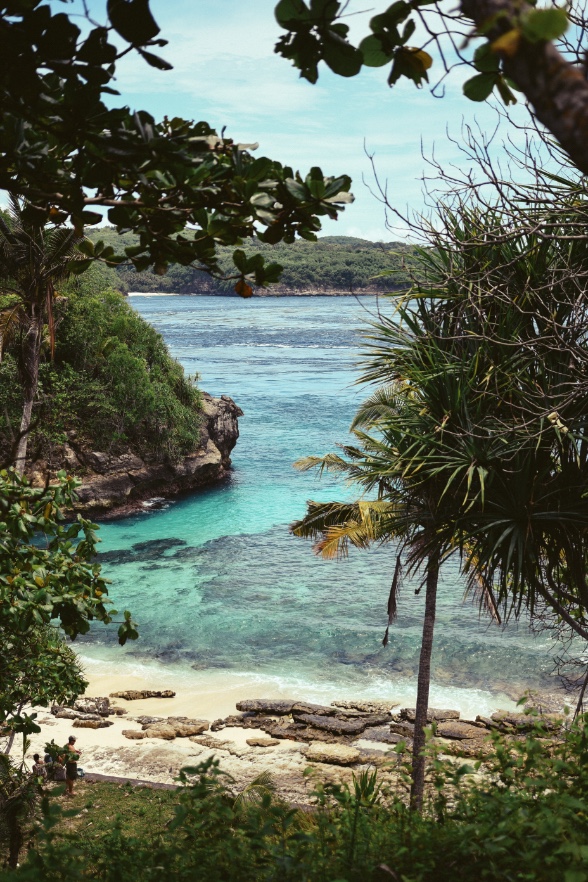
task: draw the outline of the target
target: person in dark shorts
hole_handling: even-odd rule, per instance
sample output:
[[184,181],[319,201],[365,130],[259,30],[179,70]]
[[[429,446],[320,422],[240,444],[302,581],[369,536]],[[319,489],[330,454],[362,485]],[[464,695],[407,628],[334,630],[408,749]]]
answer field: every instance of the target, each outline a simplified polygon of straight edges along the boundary
[[76,740],[75,736],[69,736],[68,743],[64,749],[64,755],[66,778],[66,792],[68,796],[73,797],[74,783],[77,777],[77,761],[81,752],[75,745]]

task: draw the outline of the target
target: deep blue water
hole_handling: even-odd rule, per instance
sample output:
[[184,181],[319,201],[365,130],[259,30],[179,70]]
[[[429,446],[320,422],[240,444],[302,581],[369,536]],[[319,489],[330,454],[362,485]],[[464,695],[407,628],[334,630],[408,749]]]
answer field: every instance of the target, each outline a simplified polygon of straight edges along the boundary
[[[291,464],[303,455],[326,453],[347,440],[348,425],[366,389],[355,385],[361,341],[358,331],[370,318],[371,299],[302,297],[252,299],[166,296],[132,296],[131,304],[162,333],[171,351],[190,374],[199,373],[201,387],[213,395],[230,394],[245,413],[240,422],[241,436],[233,455],[234,472],[227,483],[176,501],[162,509],[101,525],[102,551],[121,552],[103,566],[112,583],[111,594],[118,608],[129,607],[140,623],[140,640],[120,653],[112,634],[96,628],[82,649],[85,656],[123,664],[166,665],[179,674],[198,678],[223,670],[229,675],[255,674],[260,683],[290,683],[299,695],[411,695],[414,691],[424,597],[415,595],[416,582],[403,588],[397,622],[391,629],[388,648],[381,647],[387,599],[394,560],[392,547],[352,554],[346,561],[325,562],[314,557],[309,543],[289,536],[287,525],[305,512],[305,499],[341,498],[349,491],[329,479],[318,482],[313,473],[299,474]],[[469,601],[463,602],[463,586],[456,564],[448,564],[443,573],[434,656],[433,695],[458,704],[489,694],[552,686],[551,648],[545,638],[532,638],[524,625],[499,628],[482,619]]]

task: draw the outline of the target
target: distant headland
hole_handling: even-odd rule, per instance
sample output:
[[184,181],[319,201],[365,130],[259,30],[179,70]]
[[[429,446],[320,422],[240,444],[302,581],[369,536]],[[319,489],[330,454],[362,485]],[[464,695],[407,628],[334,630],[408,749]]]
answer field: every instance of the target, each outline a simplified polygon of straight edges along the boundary
[[[253,288],[253,296],[322,296],[375,295],[403,289],[410,285],[414,246],[399,242],[375,242],[359,238],[342,236],[325,236],[314,242],[302,240],[289,244],[282,243],[272,245],[256,242],[243,247],[247,255],[259,252],[269,261],[279,263],[283,268],[280,282],[265,288]],[[195,269],[177,264],[170,266],[165,275],[158,275],[151,271],[136,272],[132,265],[124,264],[114,269],[103,267],[102,271],[107,272],[109,283],[125,293],[204,295],[229,295],[233,293],[234,281],[221,281]],[[136,242],[131,233],[120,235],[112,228],[104,227],[93,231],[91,238],[112,246],[118,254]],[[232,248],[220,247],[220,267],[230,273]]]

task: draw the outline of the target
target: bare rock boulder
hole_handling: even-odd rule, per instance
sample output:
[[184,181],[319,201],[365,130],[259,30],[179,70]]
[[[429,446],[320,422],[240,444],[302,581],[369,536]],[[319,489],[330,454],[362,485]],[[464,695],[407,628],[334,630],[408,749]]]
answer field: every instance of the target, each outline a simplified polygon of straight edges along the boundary
[[76,700],[73,706],[75,710],[85,713],[89,713],[104,716],[108,716],[111,712],[109,699],[104,697],[87,697],[85,696]]
[[309,747],[306,753],[306,759],[312,762],[316,762],[339,765],[353,765],[360,761],[360,753],[359,749],[347,745],[337,744],[332,744],[321,742],[313,742]]
[[247,744],[252,747],[260,747],[264,748],[276,746],[280,744],[280,741],[277,739],[269,737],[264,737],[260,736],[258,737],[253,737],[246,740]]
[[199,736],[189,736],[189,740],[194,743],[213,750],[227,750],[227,746],[230,742],[215,738],[214,736],[208,735],[201,735]]
[[348,709],[370,714],[390,713],[392,709],[398,706],[400,702],[369,700],[342,700],[331,702],[332,706],[338,709]]
[[175,727],[166,722],[152,724],[144,729],[144,737],[153,738],[159,738],[165,740],[174,740],[176,736]]
[[369,727],[364,730],[362,737],[363,740],[387,744],[395,745],[406,739],[406,736],[396,733],[391,732],[389,726],[380,726],[376,727]]
[[532,714],[516,713],[500,710],[491,715],[491,720],[499,726],[499,728],[506,730],[515,729],[522,732],[531,730],[539,723],[550,732],[560,728],[562,723],[562,716],[557,714]]
[[176,737],[188,737],[202,734],[209,729],[209,725],[208,721],[202,720],[190,720],[184,721],[178,720],[174,720],[170,718],[167,723],[174,728]]
[[113,725],[113,722],[103,718],[97,719],[75,719],[73,722],[73,728],[80,728],[95,729],[106,728]]
[[287,715],[291,713],[293,706],[297,703],[293,700],[269,699],[251,699],[237,702],[236,706],[237,710],[247,713],[262,714],[276,716]]
[[[456,710],[441,709],[429,708],[427,714],[427,722],[442,722],[460,719],[460,711]],[[403,708],[399,713],[400,720],[401,719],[411,723],[415,723],[416,709],[412,708]]]
[[320,705],[299,701],[294,704],[291,712],[294,717],[297,717],[303,714],[309,714],[319,716],[327,716],[327,717],[336,715],[337,711],[336,707]]
[[61,708],[57,710],[53,709],[54,716],[59,719],[82,720],[99,720],[103,718],[100,715],[91,713],[86,713],[69,708]]
[[437,735],[452,740],[481,739],[487,737],[487,733],[485,730],[466,722],[454,721],[442,722],[437,725]]
[[140,730],[127,730],[122,731],[123,736],[131,740],[141,740],[145,738],[147,732]]
[[389,727],[390,732],[395,733],[403,737],[412,739],[414,735],[414,725],[410,723],[401,721],[399,722],[392,722]]

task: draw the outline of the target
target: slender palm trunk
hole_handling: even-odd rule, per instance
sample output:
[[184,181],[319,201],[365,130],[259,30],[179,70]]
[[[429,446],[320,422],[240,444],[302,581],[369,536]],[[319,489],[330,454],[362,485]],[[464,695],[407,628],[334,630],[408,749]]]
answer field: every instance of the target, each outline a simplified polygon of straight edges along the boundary
[[43,322],[42,315],[40,311],[33,316],[22,347],[21,375],[24,393],[23,411],[15,456],[15,470],[21,476],[25,470],[28,438],[32,416],[32,410],[37,392]]
[[438,581],[439,563],[438,555],[436,553],[429,556],[427,567],[425,612],[424,618],[419,666],[412,763],[411,808],[421,812],[423,802],[426,758],[424,754],[425,740],[425,734],[424,730],[427,723],[427,717],[429,697],[431,657],[433,643],[436,607],[436,598]]
[[8,864],[10,868],[15,869],[18,867],[18,860],[24,841],[23,830],[18,807],[11,806],[6,813],[5,819],[9,834],[9,855]]

